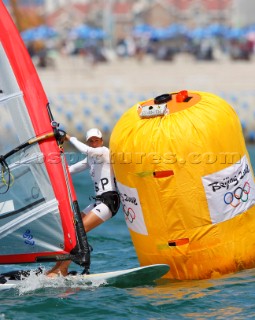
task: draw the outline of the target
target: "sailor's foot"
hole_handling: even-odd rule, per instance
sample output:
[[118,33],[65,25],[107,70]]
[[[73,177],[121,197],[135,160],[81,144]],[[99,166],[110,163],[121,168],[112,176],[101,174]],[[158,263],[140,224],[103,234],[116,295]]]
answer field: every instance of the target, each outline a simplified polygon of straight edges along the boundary
[[71,262],[72,261],[58,261],[55,266],[48,271],[46,272],[46,276],[53,278],[57,277],[58,276],[67,276],[68,272],[68,268]]
[[47,272],[46,271],[46,276],[51,278],[55,278],[61,276],[65,276],[63,277],[67,276],[68,272],[67,270],[53,269],[55,270],[51,270]]

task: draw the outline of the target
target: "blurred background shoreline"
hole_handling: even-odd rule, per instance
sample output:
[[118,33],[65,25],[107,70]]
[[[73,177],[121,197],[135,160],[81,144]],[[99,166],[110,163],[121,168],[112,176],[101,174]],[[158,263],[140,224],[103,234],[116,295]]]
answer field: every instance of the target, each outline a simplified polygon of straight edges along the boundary
[[152,98],[164,93],[180,91],[181,90],[204,91],[216,94],[228,101],[238,114],[241,122],[246,140],[251,143],[255,141],[254,125],[255,113],[254,67],[255,61],[237,61],[233,64],[230,60],[216,61],[195,61],[184,55],[179,57],[173,62],[161,61],[155,62],[152,57],[146,56],[142,62],[134,58],[117,59],[110,62],[93,66],[82,57],[57,56],[54,68],[38,68],[39,76],[51,104],[52,111],[57,119],[69,133],[81,137],[86,129],[92,126],[98,126],[109,137],[112,128],[124,112],[138,102]]
[[[255,0],[191,0],[159,0],[134,0],[95,0],[4,0],[18,28],[33,61],[51,105],[52,111],[57,121],[61,123],[61,127],[73,135],[83,138],[85,131],[91,127],[97,126],[103,131],[107,141],[115,124],[124,112],[138,102],[166,93],[184,90],[211,92],[227,100],[239,115],[246,141],[250,143],[255,142],[255,92],[254,83],[255,57],[255,17],[253,13],[255,8]],[[11,126],[7,123],[3,130],[9,130]]]

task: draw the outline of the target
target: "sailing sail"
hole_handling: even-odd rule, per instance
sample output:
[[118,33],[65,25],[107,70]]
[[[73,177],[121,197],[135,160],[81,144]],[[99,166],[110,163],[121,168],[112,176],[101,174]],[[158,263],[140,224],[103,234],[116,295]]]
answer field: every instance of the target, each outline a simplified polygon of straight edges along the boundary
[[0,0],[0,131],[1,138],[0,150],[0,264],[26,263],[72,259],[81,265],[89,265],[89,251],[86,235],[83,228],[75,192],[69,174],[63,150],[56,138],[59,132],[50,111],[48,101],[33,63],[21,38],[9,14],[2,1]]

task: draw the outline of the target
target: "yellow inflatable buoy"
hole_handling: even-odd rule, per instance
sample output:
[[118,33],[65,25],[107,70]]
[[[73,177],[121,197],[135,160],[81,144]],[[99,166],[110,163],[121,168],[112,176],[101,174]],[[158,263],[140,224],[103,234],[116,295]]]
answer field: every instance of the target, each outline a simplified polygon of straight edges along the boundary
[[203,92],[193,92],[184,90],[177,93],[164,94],[155,98],[137,104],[124,113],[114,128],[110,140],[110,147],[112,155],[112,163],[122,201],[126,221],[140,264],[147,265],[158,263],[166,263],[170,265],[170,270],[166,277],[173,279],[205,279],[237,271],[255,266],[255,188],[253,172],[238,117],[232,107],[225,101],[214,94]]

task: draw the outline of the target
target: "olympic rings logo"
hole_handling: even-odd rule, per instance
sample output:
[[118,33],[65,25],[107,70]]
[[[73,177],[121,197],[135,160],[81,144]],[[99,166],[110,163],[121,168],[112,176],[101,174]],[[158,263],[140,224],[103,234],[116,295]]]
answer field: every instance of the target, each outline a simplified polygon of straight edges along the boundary
[[133,209],[129,207],[128,209],[124,204],[123,209],[125,215],[125,219],[127,220],[131,223],[133,223],[136,218],[136,215]]
[[237,187],[232,194],[232,192],[227,192],[224,196],[224,200],[225,204],[230,205],[235,208],[240,205],[241,201],[243,202],[247,202],[248,200],[249,195],[251,187],[250,186],[249,182],[246,181],[243,187]]

